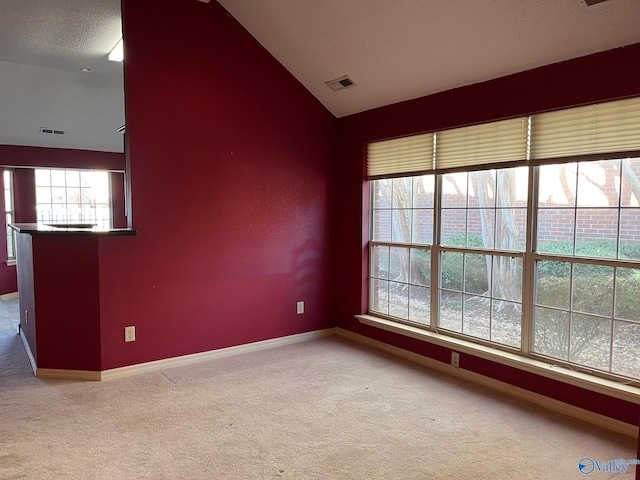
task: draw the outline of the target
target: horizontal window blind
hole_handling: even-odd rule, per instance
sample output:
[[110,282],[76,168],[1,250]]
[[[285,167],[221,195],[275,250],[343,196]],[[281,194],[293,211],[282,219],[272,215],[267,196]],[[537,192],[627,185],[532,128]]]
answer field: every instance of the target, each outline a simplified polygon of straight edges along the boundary
[[508,162],[527,161],[528,119],[524,117],[443,131],[436,133],[436,169],[440,170],[460,167]]
[[531,120],[531,159],[536,160],[569,157],[594,154],[622,152],[640,150],[640,98],[634,98],[532,115]]
[[392,174],[404,174],[422,172],[433,170],[433,132],[414,136],[377,142],[368,144],[368,156],[367,169],[369,177],[379,177]]

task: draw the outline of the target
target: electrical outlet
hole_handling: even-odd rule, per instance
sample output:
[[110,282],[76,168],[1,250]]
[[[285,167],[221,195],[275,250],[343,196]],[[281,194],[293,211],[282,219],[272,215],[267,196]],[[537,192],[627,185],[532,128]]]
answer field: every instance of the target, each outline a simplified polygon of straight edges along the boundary
[[129,326],[125,327],[125,342],[131,342],[135,341],[135,326]]
[[460,364],[459,363],[460,359],[460,355],[459,352],[456,352],[452,351],[451,354],[451,365],[457,368],[459,368]]
[[304,301],[300,301],[298,302],[297,303],[297,314],[304,314],[305,309],[304,306]]

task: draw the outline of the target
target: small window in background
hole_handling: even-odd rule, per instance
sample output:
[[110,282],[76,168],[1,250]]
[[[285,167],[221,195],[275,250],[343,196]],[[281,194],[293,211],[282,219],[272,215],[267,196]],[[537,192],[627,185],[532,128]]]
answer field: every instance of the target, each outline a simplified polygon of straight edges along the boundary
[[100,229],[111,229],[110,198],[110,188],[109,175],[106,171],[46,169],[36,169],[35,174],[37,217],[38,223],[64,224],[94,224]]
[[3,173],[5,207],[6,234],[7,242],[7,250],[8,264],[15,260],[16,256],[15,245],[15,233],[9,226],[9,224],[14,222],[14,212],[13,189],[13,171],[5,169]]

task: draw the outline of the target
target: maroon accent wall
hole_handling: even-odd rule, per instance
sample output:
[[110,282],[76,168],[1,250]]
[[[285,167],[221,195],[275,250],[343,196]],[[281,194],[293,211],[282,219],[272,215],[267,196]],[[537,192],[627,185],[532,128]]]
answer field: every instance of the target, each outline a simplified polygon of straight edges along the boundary
[[57,168],[88,168],[92,169],[124,171],[124,153],[81,150],[9,145],[0,145],[0,165],[3,166]]
[[[216,2],[209,3],[159,0],[151,8],[143,2],[123,0],[123,26],[127,59],[124,65],[127,123],[127,153],[130,166],[134,238],[102,238],[99,247],[103,369],[226,347],[330,327],[328,316],[328,188],[336,120],[313,96]],[[122,331],[126,325],[136,325],[136,342],[124,344]],[[306,314],[296,316],[296,304],[300,299],[306,302]]]
[[[21,250],[19,273],[23,274],[22,263],[32,253],[33,288],[34,298],[23,299],[23,294],[29,294],[29,288],[22,288],[24,280],[20,279],[20,306],[25,301],[32,301],[33,308],[30,312],[28,324],[21,315],[21,323],[28,326],[30,332],[37,332],[36,339],[37,363],[38,368],[44,368],[99,371],[101,362],[100,355],[100,325],[98,255],[99,237],[40,235],[19,234],[31,241],[32,252]],[[30,335],[26,335],[30,346],[34,350]]]
[[35,170],[31,168],[16,168],[13,175],[14,179],[14,197],[15,223],[36,223],[37,219],[36,202],[35,177]]
[[[640,95],[640,43],[630,46],[552,65],[486,82],[452,90],[343,118],[338,121],[340,155],[335,156],[332,195],[332,262],[331,287],[335,293],[331,313],[341,327],[448,363],[451,351],[360,324],[353,314],[364,313],[367,307],[367,289],[368,189],[365,160],[366,142],[484,122],[595,102]],[[633,424],[638,422],[638,406],[556,382],[471,356],[462,355],[461,365],[470,370],[559,400]]]
[[111,195],[111,215],[113,228],[127,228],[127,221],[125,209],[125,177],[124,173],[112,172],[110,173]]

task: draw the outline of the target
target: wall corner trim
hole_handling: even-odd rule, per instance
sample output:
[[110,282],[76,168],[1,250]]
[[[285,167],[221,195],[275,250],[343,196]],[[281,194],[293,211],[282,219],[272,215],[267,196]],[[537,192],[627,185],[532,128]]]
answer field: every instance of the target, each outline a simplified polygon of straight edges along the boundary
[[19,328],[19,336],[20,336],[24,346],[31,366],[33,371],[36,375],[37,377],[37,365],[27,339],[23,330]]
[[541,395],[488,377],[429,358],[341,328],[336,328],[336,334],[341,337],[371,347],[376,348],[413,362],[476,384],[481,385],[547,409],[597,426],[633,438],[638,438],[638,426],[633,425]]

